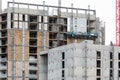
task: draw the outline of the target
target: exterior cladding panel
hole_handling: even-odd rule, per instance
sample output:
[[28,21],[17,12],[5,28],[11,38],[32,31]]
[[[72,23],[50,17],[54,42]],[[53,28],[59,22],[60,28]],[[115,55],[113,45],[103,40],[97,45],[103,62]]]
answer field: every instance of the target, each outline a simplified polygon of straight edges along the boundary
[[[113,52],[113,47],[109,46],[99,45],[95,45],[88,41],[83,41],[83,42],[79,44],[80,43],[75,43],[60,47],[49,50],[47,52],[49,56],[48,57],[48,80],[52,80],[53,79],[58,80],[62,79],[62,73],[58,71],[66,70],[65,71],[65,79],[68,80],[85,80],[85,71],[87,68],[87,80],[97,80],[98,76],[96,76],[97,72],[97,69],[102,69],[101,70],[101,77],[100,75],[101,80],[109,80],[110,76],[110,52]],[[118,54],[120,51],[120,47],[114,47],[114,68],[114,80],[118,78]],[[101,58],[99,59],[97,59],[97,51],[100,51],[101,55]],[[65,60],[62,60],[59,56],[61,57],[62,56],[62,52],[66,53],[65,54]],[[97,66],[97,60],[100,60],[101,62],[101,67],[99,68]],[[65,61],[65,69],[61,68],[62,64],[62,61]],[[85,59],[85,53],[87,56],[87,62]],[[85,60],[87,65],[87,67],[86,69],[85,65]],[[44,52],[45,51],[41,52],[43,54]],[[52,67],[53,66],[55,67]]]

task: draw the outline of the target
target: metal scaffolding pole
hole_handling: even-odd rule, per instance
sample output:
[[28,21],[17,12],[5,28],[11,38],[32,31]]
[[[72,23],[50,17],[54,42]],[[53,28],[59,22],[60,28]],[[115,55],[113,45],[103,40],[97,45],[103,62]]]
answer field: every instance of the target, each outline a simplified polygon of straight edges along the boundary
[[[70,32],[73,32],[73,9],[71,9],[71,14],[70,25]],[[71,8],[73,8],[73,2],[71,5]]]
[[85,41],[85,59],[84,57],[85,61],[85,77],[84,75],[85,80],[87,80],[87,41]]
[[[22,80],[25,80],[25,23],[23,21],[22,26],[23,26],[23,31],[22,31]],[[24,20],[23,20],[24,21]]]
[[12,19],[13,26],[11,28],[11,41],[12,53],[13,53],[12,56],[12,80],[16,80],[16,47],[14,41],[14,0],[13,1],[13,6],[12,10],[13,16],[13,21]]
[[58,23],[57,32],[58,30],[57,39],[57,46],[60,46],[60,29],[59,31],[60,27],[60,22],[61,18],[60,20],[61,16],[61,0],[59,0],[58,3],[58,16],[57,17]]
[[42,29],[43,33],[43,51],[46,50],[46,35],[45,24],[44,26],[45,22],[44,23],[45,19],[45,1],[43,1],[43,20],[42,27],[43,31]]
[[87,15],[88,23],[88,28],[87,32],[90,32],[90,5],[88,5],[88,11]]

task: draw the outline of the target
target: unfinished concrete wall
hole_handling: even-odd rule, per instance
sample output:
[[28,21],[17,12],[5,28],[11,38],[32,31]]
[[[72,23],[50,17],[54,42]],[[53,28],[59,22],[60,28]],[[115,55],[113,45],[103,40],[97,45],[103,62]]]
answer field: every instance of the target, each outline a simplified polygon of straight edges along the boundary
[[[55,79],[63,79],[61,78],[68,80],[74,80],[72,79],[79,80],[83,80],[87,78],[87,80],[95,80],[99,79],[103,80],[107,80],[111,78],[114,78],[114,80],[119,78],[118,76],[120,73],[118,73],[118,72],[120,68],[120,47],[105,46],[101,45],[95,45],[92,43],[88,41],[87,42],[85,41],[86,42],[70,44],[68,45],[56,48],[46,51],[41,52],[41,56],[44,55],[48,54],[48,80]],[[63,52],[66,54],[64,56],[65,58],[66,59],[62,59],[63,55],[62,56]],[[111,73],[111,69],[112,70],[114,69],[113,73]],[[64,69],[63,66],[63,61],[64,63]],[[64,77],[63,74],[63,69],[64,71]],[[110,57],[111,55],[112,53],[112,58]],[[110,63],[112,62],[113,64]],[[42,69],[44,69],[43,67]],[[100,69],[100,73],[99,71]]]

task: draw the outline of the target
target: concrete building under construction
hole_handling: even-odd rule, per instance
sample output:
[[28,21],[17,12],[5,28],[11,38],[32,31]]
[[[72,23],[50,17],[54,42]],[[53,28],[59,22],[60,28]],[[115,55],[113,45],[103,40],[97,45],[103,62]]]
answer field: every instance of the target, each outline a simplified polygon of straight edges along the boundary
[[48,50],[41,52],[40,53],[39,63],[40,69],[40,80],[119,80],[120,78],[120,47],[116,46],[109,46],[93,44],[93,41],[86,40],[80,43],[74,43],[62,46]]
[[39,71],[38,60],[39,52],[49,49],[68,44],[75,42],[80,42],[87,39],[88,40],[93,40],[95,44],[104,44],[105,42],[105,31],[103,26],[101,29],[99,18],[96,17],[96,11],[94,10],[89,9],[73,8],[73,6],[69,7],[55,6],[45,5],[44,1],[42,5],[24,3],[10,2],[8,2],[8,6],[5,10],[0,13],[0,80],[39,80]]

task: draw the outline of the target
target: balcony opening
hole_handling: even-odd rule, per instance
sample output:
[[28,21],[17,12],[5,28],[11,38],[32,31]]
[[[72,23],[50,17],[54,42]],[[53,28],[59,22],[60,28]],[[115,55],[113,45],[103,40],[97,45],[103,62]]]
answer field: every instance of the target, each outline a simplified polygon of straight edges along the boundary
[[100,68],[101,66],[101,61],[99,60],[97,60],[97,68]]
[[65,59],[65,52],[62,52],[62,59]]
[[11,28],[15,28],[13,26],[13,22],[11,22]]
[[1,49],[2,54],[3,53],[6,53],[7,51],[7,47],[6,49],[5,47]]
[[2,29],[6,29],[7,28],[7,24],[2,24],[1,30]]
[[65,68],[65,61],[62,61],[62,68]]
[[101,76],[101,70],[99,69],[97,69],[97,76]]
[[52,31],[52,27],[53,26],[49,25],[49,31]]
[[118,70],[118,75],[120,78],[120,70]]
[[43,24],[44,19],[42,15],[41,17],[41,21]]
[[29,21],[32,22],[37,22],[37,16],[29,16]]
[[23,13],[22,18],[24,22],[25,20],[25,15]]
[[114,62],[110,61],[110,68],[113,68],[113,63]]
[[30,35],[28,35],[32,38],[36,38],[37,36],[37,32],[31,31],[30,30]]
[[101,59],[101,52],[99,51],[97,51],[97,59]]
[[97,78],[97,80],[101,80],[101,78]]
[[120,60],[120,53],[118,53],[118,60]]
[[65,72],[66,71],[62,70],[62,78],[66,77],[65,76]]
[[3,14],[2,17],[2,21],[8,20],[7,19],[7,14]]
[[37,53],[37,47],[30,47],[29,49],[29,53]]
[[37,40],[35,39],[30,39],[29,44],[35,46],[37,45]]
[[3,37],[7,36],[7,32],[2,32],[1,36]]
[[120,62],[118,62],[118,68],[120,68]]
[[113,54],[114,53],[110,52],[110,59],[113,59]]
[[110,70],[110,77],[114,76],[113,75],[113,70]]
[[3,45],[7,44],[7,40],[3,40],[1,41],[2,45]]
[[37,24],[35,24],[31,23],[29,26],[29,30],[37,30],[38,29]]
[[61,32],[67,32],[67,26],[61,26],[60,29]]
[[30,66],[36,67],[37,65],[37,63],[29,63],[29,67]]

